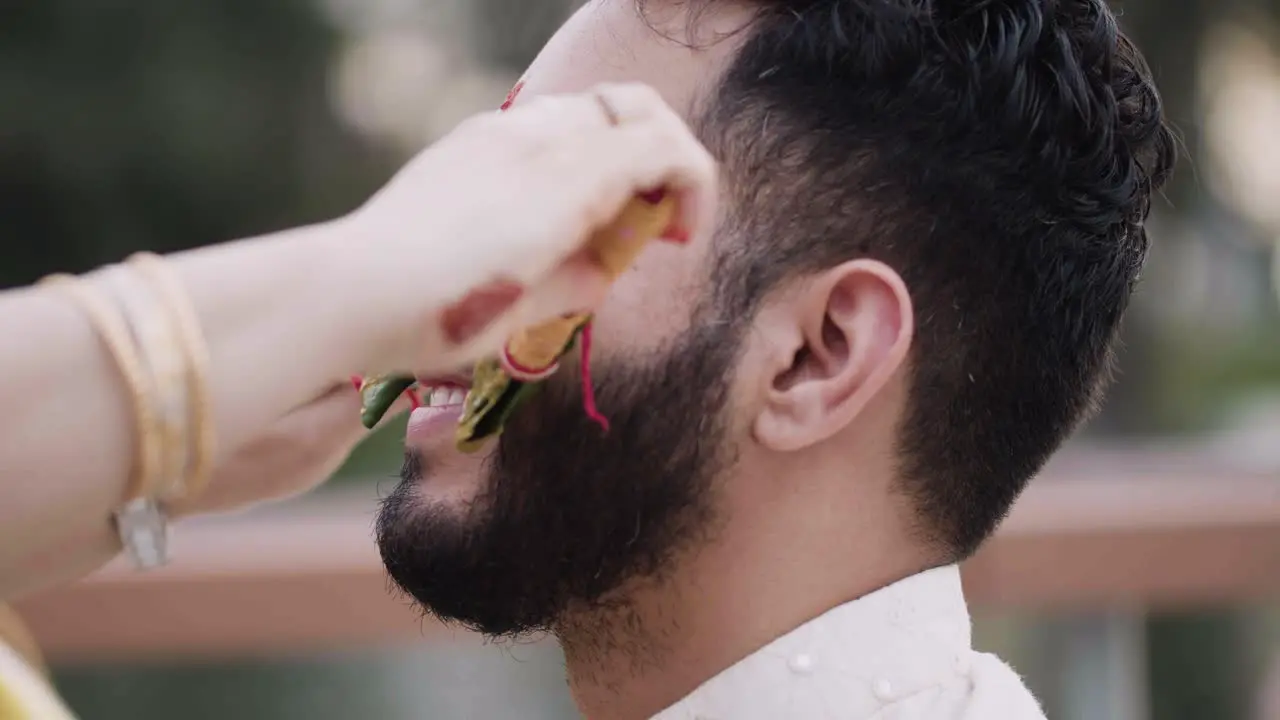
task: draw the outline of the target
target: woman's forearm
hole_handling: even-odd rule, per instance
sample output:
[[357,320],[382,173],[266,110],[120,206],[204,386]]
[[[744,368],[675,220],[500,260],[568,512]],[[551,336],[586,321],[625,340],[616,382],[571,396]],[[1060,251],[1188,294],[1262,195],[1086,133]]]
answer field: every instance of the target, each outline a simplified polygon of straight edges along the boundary
[[[135,428],[130,402],[118,370],[87,316],[66,298],[46,289],[26,289],[0,294],[0,333],[6,349],[0,356],[0,398],[6,411],[0,418],[0,476],[9,486],[0,507],[0,598],[19,590],[6,584],[27,584],[41,571],[62,574],[49,563],[65,564],[72,574],[100,563],[119,549],[110,530],[110,512],[124,500],[134,457]],[[328,224],[168,257],[182,279],[200,320],[210,355],[208,379],[219,454],[224,455],[291,409],[366,369],[366,349],[343,339],[360,336],[353,323],[370,316],[366,307],[358,313],[342,290],[352,269],[341,261],[342,246],[352,245],[342,224]]]
[[[673,233],[685,240],[710,232],[715,215],[716,163],[674,110],[651,87],[605,84],[555,102],[531,103],[502,115],[480,114],[406,164],[376,195],[344,220],[255,240],[184,253],[170,258],[189,294],[209,349],[209,393],[218,448],[215,465],[298,407],[325,393],[353,373],[407,370],[444,374],[491,352],[524,321],[583,311],[598,302],[608,279],[583,244],[638,194],[657,188],[679,191],[681,215]],[[0,405],[0,595],[0,599],[37,582],[85,571],[117,551],[110,533],[110,515],[126,498],[136,439],[131,400],[109,351],[80,307],[46,289],[0,293]],[[217,479],[205,499],[255,499],[242,479]],[[332,466],[316,464],[312,478]]]

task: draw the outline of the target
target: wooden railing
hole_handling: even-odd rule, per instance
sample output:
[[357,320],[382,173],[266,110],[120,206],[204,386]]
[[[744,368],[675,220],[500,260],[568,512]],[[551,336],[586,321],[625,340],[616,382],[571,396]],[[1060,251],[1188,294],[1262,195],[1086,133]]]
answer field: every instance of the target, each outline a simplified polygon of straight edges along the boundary
[[[77,584],[27,599],[18,605],[51,662],[172,658],[225,658],[302,653],[333,648],[416,642],[448,632],[390,593],[371,536],[374,503],[372,491],[344,491],[237,516],[193,520],[175,530],[175,564],[161,571],[139,574],[118,563]],[[1280,472],[1242,469],[1220,457],[1169,450],[1135,452],[1094,450],[1065,453],[1033,484],[996,537],[963,569],[967,593],[975,608],[1090,611],[1119,607],[1164,609],[1237,604],[1280,599]]]

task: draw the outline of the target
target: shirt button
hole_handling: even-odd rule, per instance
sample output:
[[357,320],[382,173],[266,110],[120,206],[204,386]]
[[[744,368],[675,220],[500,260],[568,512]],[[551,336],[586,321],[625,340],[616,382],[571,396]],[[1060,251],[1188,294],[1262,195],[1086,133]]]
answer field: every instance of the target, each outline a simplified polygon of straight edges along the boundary
[[788,661],[788,667],[793,673],[801,675],[808,675],[812,673],[814,668],[814,663],[813,659],[810,655],[801,653],[793,656]]
[[887,702],[893,699],[893,685],[886,679],[878,679],[873,685],[873,692],[878,699],[883,702]]

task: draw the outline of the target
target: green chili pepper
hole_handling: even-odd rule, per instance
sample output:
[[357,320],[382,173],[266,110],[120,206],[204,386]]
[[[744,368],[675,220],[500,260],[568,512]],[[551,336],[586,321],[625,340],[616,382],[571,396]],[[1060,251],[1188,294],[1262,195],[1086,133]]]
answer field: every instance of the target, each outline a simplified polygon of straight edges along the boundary
[[[513,379],[503,371],[499,362],[495,358],[479,362],[473,369],[472,384],[465,403],[456,436],[456,447],[463,452],[473,452],[479,450],[486,441],[500,434],[508,420],[524,401],[533,396],[541,386],[540,382],[524,382]],[[572,349],[581,331],[580,327],[574,331],[561,353],[561,358]]]
[[360,389],[362,404],[361,421],[366,428],[371,429],[380,421],[401,394],[417,383],[413,377],[388,375],[375,377],[367,380],[363,383]]

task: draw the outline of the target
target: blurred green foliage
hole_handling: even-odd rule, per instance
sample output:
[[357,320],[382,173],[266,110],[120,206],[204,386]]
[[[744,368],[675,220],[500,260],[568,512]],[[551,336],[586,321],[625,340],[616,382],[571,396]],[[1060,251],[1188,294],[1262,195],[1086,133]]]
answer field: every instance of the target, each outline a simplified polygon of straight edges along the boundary
[[1243,651],[1247,634],[1253,630],[1251,619],[1241,614],[1217,611],[1158,616],[1148,619],[1148,670],[1151,677],[1161,682],[1151,699],[1151,718],[1160,720],[1251,719],[1259,673],[1251,669],[1249,659]]
[[1158,350],[1162,360],[1155,369],[1154,383],[1162,390],[1154,400],[1151,414],[1153,429],[1162,434],[1194,434],[1215,429],[1231,421],[1229,414],[1233,408],[1243,405],[1265,393],[1274,396],[1280,395],[1280,335],[1269,330],[1225,341],[1205,341],[1196,333],[1166,338]]
[[402,416],[386,422],[384,426],[377,429],[355,450],[334,478],[335,484],[360,479],[377,479],[397,475],[403,457],[404,435],[407,416]]
[[391,162],[336,122],[327,97],[327,72],[338,38],[309,0],[174,2],[87,0],[10,0],[0,4],[0,237],[4,237],[4,260],[0,264],[0,287],[27,283],[54,269],[78,271],[119,259],[136,250],[172,251],[329,218],[357,206],[387,175]]

